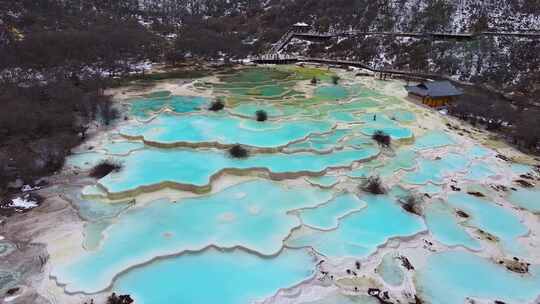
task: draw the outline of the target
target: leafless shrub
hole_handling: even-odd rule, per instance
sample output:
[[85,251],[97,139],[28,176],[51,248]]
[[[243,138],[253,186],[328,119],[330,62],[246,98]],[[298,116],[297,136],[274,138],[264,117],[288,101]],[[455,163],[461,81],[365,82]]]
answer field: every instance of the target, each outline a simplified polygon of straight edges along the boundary
[[414,214],[421,216],[423,212],[421,205],[422,202],[421,199],[411,194],[412,195],[409,195],[404,198],[400,199],[400,202],[403,209],[408,212]]
[[247,158],[249,155],[249,153],[247,149],[242,146],[238,144],[236,144],[229,149],[229,155],[235,158]]
[[109,160],[106,160],[102,161],[91,169],[89,176],[98,179],[102,178],[106,176],[112,172],[119,172],[122,168],[122,167],[121,163],[116,162]]
[[381,195],[386,193],[387,191],[383,185],[382,184],[380,177],[376,176],[372,176],[367,179],[360,187],[362,191],[377,195]]
[[383,131],[379,130],[376,130],[372,136],[373,141],[374,140],[380,145],[384,147],[389,147],[391,143],[391,137]]

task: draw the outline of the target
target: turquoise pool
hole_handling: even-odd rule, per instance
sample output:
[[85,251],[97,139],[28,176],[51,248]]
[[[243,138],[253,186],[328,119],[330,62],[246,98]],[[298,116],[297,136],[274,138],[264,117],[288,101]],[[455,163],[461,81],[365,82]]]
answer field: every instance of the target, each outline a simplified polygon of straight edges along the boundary
[[[237,304],[259,303],[364,304],[379,303],[368,291],[372,287],[387,293],[390,303],[413,303],[415,296],[430,304],[455,304],[470,299],[488,302],[531,303],[540,293],[537,220],[540,194],[533,165],[498,160],[497,150],[447,129],[445,118],[402,99],[402,84],[340,74],[340,85],[330,84],[335,71],[291,66],[234,69],[183,85],[180,96],[170,91],[156,91],[125,102],[129,118],[92,141],[93,150],[71,155],[65,167],[83,177],[82,182],[58,188],[57,193],[72,203],[81,220],[81,226],[59,227],[75,235],[69,252],[52,251],[50,277],[67,295],[129,294],[139,303],[214,303]],[[120,164],[122,168],[99,179],[87,178],[89,170],[104,160]],[[495,262],[500,259],[515,260],[528,262],[528,273],[518,274]],[[18,284],[18,272],[0,270],[0,287]],[[389,147],[380,147],[371,136],[379,130],[389,134],[392,142]],[[369,178],[379,177],[383,192],[377,195],[365,190]],[[248,158],[234,158],[228,150],[237,143],[249,150]],[[210,102],[218,98],[225,103],[224,111],[212,112],[207,109]],[[513,182],[523,174],[530,174],[531,188],[524,188]],[[0,257],[13,251],[13,245],[0,237]],[[255,111],[266,110],[269,120],[256,122]],[[309,84],[313,76],[321,80],[317,86]],[[412,200],[417,208],[412,211],[407,204]]]

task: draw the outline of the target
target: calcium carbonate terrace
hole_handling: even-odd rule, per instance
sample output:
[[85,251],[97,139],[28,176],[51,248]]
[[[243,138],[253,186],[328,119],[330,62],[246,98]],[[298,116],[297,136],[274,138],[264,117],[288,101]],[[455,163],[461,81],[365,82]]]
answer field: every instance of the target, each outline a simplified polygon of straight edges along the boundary
[[[286,66],[242,69],[184,84],[179,92],[159,90],[124,102],[129,119],[105,136],[95,138],[93,151],[78,151],[67,161],[66,169],[85,172],[103,160],[119,162],[122,168],[71,194],[86,224],[82,245],[67,257],[52,257],[52,279],[68,293],[94,294],[111,288],[131,295],[140,303],[252,303],[263,300],[296,303],[373,303],[366,291],[371,287],[389,291],[404,302],[403,289],[433,304],[461,303],[467,298],[521,303],[533,301],[540,292],[538,241],[540,189],[524,188],[514,182],[524,174],[536,176],[532,166],[504,161],[480,140],[468,138],[446,128],[447,118],[402,99],[405,94],[398,82],[369,82],[342,72],[338,84],[333,84],[334,71]],[[512,272],[496,261],[515,257],[531,263],[526,274]],[[378,195],[361,190],[368,178],[379,176],[387,193]],[[378,130],[389,135],[393,144],[383,147],[371,138]],[[246,158],[235,158],[228,153],[231,146],[238,144],[249,150]],[[209,104],[219,98],[226,106],[219,112],[208,111]],[[421,212],[410,213],[404,203],[413,196]],[[257,121],[254,114],[261,109],[267,112],[268,121]],[[402,258],[406,254],[416,269],[404,269]],[[309,84],[313,76],[319,80],[317,85]]]

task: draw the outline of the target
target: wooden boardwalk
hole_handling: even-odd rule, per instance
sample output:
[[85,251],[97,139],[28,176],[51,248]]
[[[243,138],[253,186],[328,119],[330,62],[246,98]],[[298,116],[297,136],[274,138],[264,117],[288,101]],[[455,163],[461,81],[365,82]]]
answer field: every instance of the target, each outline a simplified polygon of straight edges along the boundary
[[483,36],[505,36],[524,37],[540,39],[540,32],[497,32],[489,31],[473,33],[459,33],[437,32],[398,32],[376,31],[366,31],[351,30],[347,31],[323,32],[317,32],[313,31],[309,32],[298,32],[294,33],[294,36],[303,37],[315,37],[326,38],[344,36],[361,36],[376,35],[383,36],[406,37],[438,38],[444,38],[448,39],[457,38],[475,38]]
[[422,78],[454,80],[447,76],[421,72],[396,70],[392,69],[377,69],[358,61],[340,60],[298,56],[283,56],[280,53],[288,44],[293,38],[316,39],[328,39],[336,37],[355,36],[364,36],[373,35],[399,37],[413,37],[436,40],[454,39],[459,40],[469,40],[476,39],[482,36],[496,36],[517,37],[535,39],[540,39],[540,32],[494,32],[490,31],[474,33],[449,33],[429,32],[425,33],[409,32],[385,32],[383,31],[375,32],[351,30],[347,31],[323,32],[309,31],[300,32],[293,30],[289,30],[276,42],[266,54],[254,60],[255,63],[264,64],[292,64],[300,62],[307,62],[334,65],[358,67],[379,74],[381,78],[387,75],[397,75],[409,77],[418,77]]
[[266,55],[279,54],[293,38],[314,39],[329,39],[337,37],[356,36],[380,36],[403,37],[412,37],[436,40],[446,40],[450,39],[461,40],[470,40],[477,39],[483,36],[490,36],[513,37],[536,39],[540,39],[540,32],[496,32],[490,31],[474,33],[455,33],[433,32],[417,33],[419,32],[402,32],[364,31],[353,30],[345,31],[323,32],[312,31],[304,32],[297,32],[290,30],[283,35],[278,42],[273,45]]
[[303,62],[310,63],[315,63],[331,65],[346,66],[350,66],[365,69],[374,73],[381,74],[381,78],[384,75],[396,75],[435,79],[450,79],[447,77],[435,74],[420,72],[389,69],[379,69],[371,67],[362,62],[345,60],[339,60],[320,58],[313,57],[291,56],[263,56],[254,60],[255,63],[262,64],[291,64]]

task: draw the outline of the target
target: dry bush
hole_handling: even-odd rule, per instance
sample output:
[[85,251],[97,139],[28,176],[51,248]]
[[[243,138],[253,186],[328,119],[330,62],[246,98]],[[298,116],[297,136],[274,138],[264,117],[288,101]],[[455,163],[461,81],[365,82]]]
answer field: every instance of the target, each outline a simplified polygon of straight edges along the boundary
[[263,122],[267,120],[268,119],[268,115],[266,111],[262,110],[257,110],[255,114],[256,114],[256,120],[260,122]]
[[402,199],[400,199],[401,205],[404,210],[410,213],[415,214],[420,216],[424,213],[423,212],[421,205],[422,202],[421,199],[411,194]]
[[236,144],[229,149],[229,155],[234,158],[247,158],[249,155],[249,153],[247,149],[242,146],[238,144]]
[[119,172],[122,168],[122,167],[121,163],[109,160],[105,160],[103,161],[102,161],[91,169],[89,176],[98,179],[102,178],[106,176],[112,172]]
[[389,147],[391,143],[391,139],[390,135],[389,135],[384,132],[380,130],[376,130],[372,136],[373,141],[374,140],[380,145],[384,147]]
[[372,176],[367,179],[360,187],[362,191],[377,195],[381,195],[387,193],[387,191],[383,185],[381,180],[380,177],[376,176]]
[[214,111],[215,112],[223,110],[225,106],[223,102],[219,100],[215,100],[217,101],[212,102],[209,108],[210,111]]

